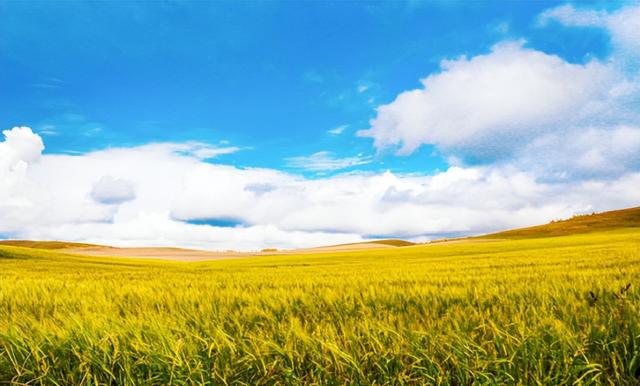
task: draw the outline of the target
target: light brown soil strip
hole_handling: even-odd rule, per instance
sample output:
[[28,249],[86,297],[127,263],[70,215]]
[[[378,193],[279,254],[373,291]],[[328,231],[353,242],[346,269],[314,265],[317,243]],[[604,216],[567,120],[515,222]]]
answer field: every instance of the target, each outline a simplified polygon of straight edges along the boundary
[[266,255],[301,254],[324,253],[378,249],[397,248],[397,247],[382,244],[370,243],[362,243],[360,244],[353,244],[323,247],[289,250],[265,252],[223,252],[162,247],[119,248],[115,247],[101,246],[77,248],[72,248],[61,250],[66,253],[94,256],[108,256],[121,257],[144,258],[180,261],[190,262],[195,261],[218,260],[232,259]]

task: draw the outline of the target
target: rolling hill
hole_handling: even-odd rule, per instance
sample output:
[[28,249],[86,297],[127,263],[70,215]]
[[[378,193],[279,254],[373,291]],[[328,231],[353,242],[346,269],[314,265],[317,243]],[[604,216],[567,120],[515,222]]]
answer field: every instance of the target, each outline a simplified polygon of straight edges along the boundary
[[481,236],[479,238],[506,239],[531,238],[562,236],[608,230],[627,228],[635,228],[640,227],[640,207],[631,208],[584,215],[578,215],[566,220],[554,221],[548,224],[499,232]]
[[[419,244],[399,239],[385,239],[362,242],[300,249],[296,250],[272,250],[260,252],[218,252],[177,248],[155,247],[131,248],[119,248],[101,245],[82,243],[55,241],[7,240],[0,240],[0,245],[15,246],[48,250],[59,250],[67,253],[100,256],[138,257],[190,261],[215,260],[263,255],[299,254],[318,253],[380,249],[414,246]],[[455,239],[434,240],[428,244],[456,243],[500,239],[519,239],[553,237],[626,228],[635,228],[640,227],[640,207],[631,208],[584,215],[577,215],[565,220],[553,221],[547,224],[498,232],[480,236]]]
[[58,250],[74,248],[80,248],[94,247],[98,246],[94,244],[80,243],[71,242],[55,241],[43,241],[21,240],[0,240],[0,245],[13,246],[28,248],[42,249],[47,250]]
[[26,248],[46,250],[55,250],[69,254],[91,256],[118,257],[146,258],[168,260],[191,261],[200,261],[234,259],[256,256],[265,256],[289,254],[305,254],[328,253],[351,251],[359,251],[392,248],[417,245],[407,241],[396,239],[388,239],[384,240],[374,240],[365,242],[289,250],[264,250],[260,252],[214,251],[167,247],[134,247],[124,248],[93,244],[53,241],[5,240],[0,241],[0,246],[12,246]]

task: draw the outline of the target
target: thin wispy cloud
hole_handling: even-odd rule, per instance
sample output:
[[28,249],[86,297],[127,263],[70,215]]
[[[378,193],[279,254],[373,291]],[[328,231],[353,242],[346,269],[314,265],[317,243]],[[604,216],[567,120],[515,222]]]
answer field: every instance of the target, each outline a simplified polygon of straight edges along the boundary
[[47,136],[54,136],[59,134],[59,133],[54,125],[44,125],[38,130],[38,134],[39,134]]
[[354,157],[343,157],[345,158],[334,157],[332,153],[328,151],[321,151],[308,156],[303,156],[291,157],[286,159],[287,165],[292,168],[308,170],[309,171],[335,171],[367,164],[373,162],[373,157],[360,154]]
[[337,136],[342,134],[348,127],[348,125],[342,125],[330,130],[328,130],[328,133],[334,136]]
[[157,149],[160,151],[166,151],[185,156],[194,158],[201,160],[211,159],[219,156],[236,153],[247,148],[237,147],[239,146],[224,146],[222,147],[202,142],[194,141],[189,141],[182,143],[154,143],[141,146],[143,148]]
[[62,86],[64,82],[61,80],[57,78],[48,78],[41,82],[33,83],[30,86],[34,88],[47,89],[56,89]]

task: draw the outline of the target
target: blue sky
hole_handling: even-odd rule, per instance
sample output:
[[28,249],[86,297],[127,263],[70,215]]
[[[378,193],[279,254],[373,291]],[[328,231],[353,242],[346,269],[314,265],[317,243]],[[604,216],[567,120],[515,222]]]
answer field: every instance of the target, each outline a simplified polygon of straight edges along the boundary
[[640,7],[637,2],[460,1],[402,2],[198,2],[0,1],[0,237],[82,241],[118,245],[173,245],[212,249],[290,248],[392,237],[421,241],[537,224],[575,214],[639,205],[640,187]]
[[[527,38],[527,45],[580,64],[592,56],[601,57],[609,50],[606,34],[602,30],[583,28],[572,32],[557,26],[538,28],[535,17],[556,2],[232,2],[211,3],[131,2],[69,2],[54,3],[48,2],[2,2],[0,6],[0,88],[3,92],[0,107],[0,127],[27,125],[46,138],[46,153],[77,152],[160,141],[196,140],[214,144],[226,141],[245,150],[217,159],[238,166],[291,169],[287,158],[329,150],[336,157],[375,156],[374,161],[356,169],[428,173],[448,166],[439,151],[427,145],[408,157],[397,157],[387,153],[377,154],[369,139],[355,136],[356,130],[367,129],[378,105],[391,102],[398,93],[418,86],[418,80],[438,70],[440,60],[486,53],[498,40]],[[330,135],[328,130],[345,127],[341,135]]]

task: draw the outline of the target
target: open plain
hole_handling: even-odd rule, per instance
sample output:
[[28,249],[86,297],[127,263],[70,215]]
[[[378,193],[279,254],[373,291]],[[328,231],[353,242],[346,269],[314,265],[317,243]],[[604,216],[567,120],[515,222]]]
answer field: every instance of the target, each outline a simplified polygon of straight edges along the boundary
[[[447,244],[432,244],[365,250],[254,256],[223,260],[190,262],[68,254],[57,250],[0,245],[0,379],[4,383],[91,384],[432,384],[637,384],[640,378],[640,223],[610,220],[607,227],[596,227],[598,231],[539,237],[532,233],[513,239]],[[622,212],[638,216],[638,208]]]

